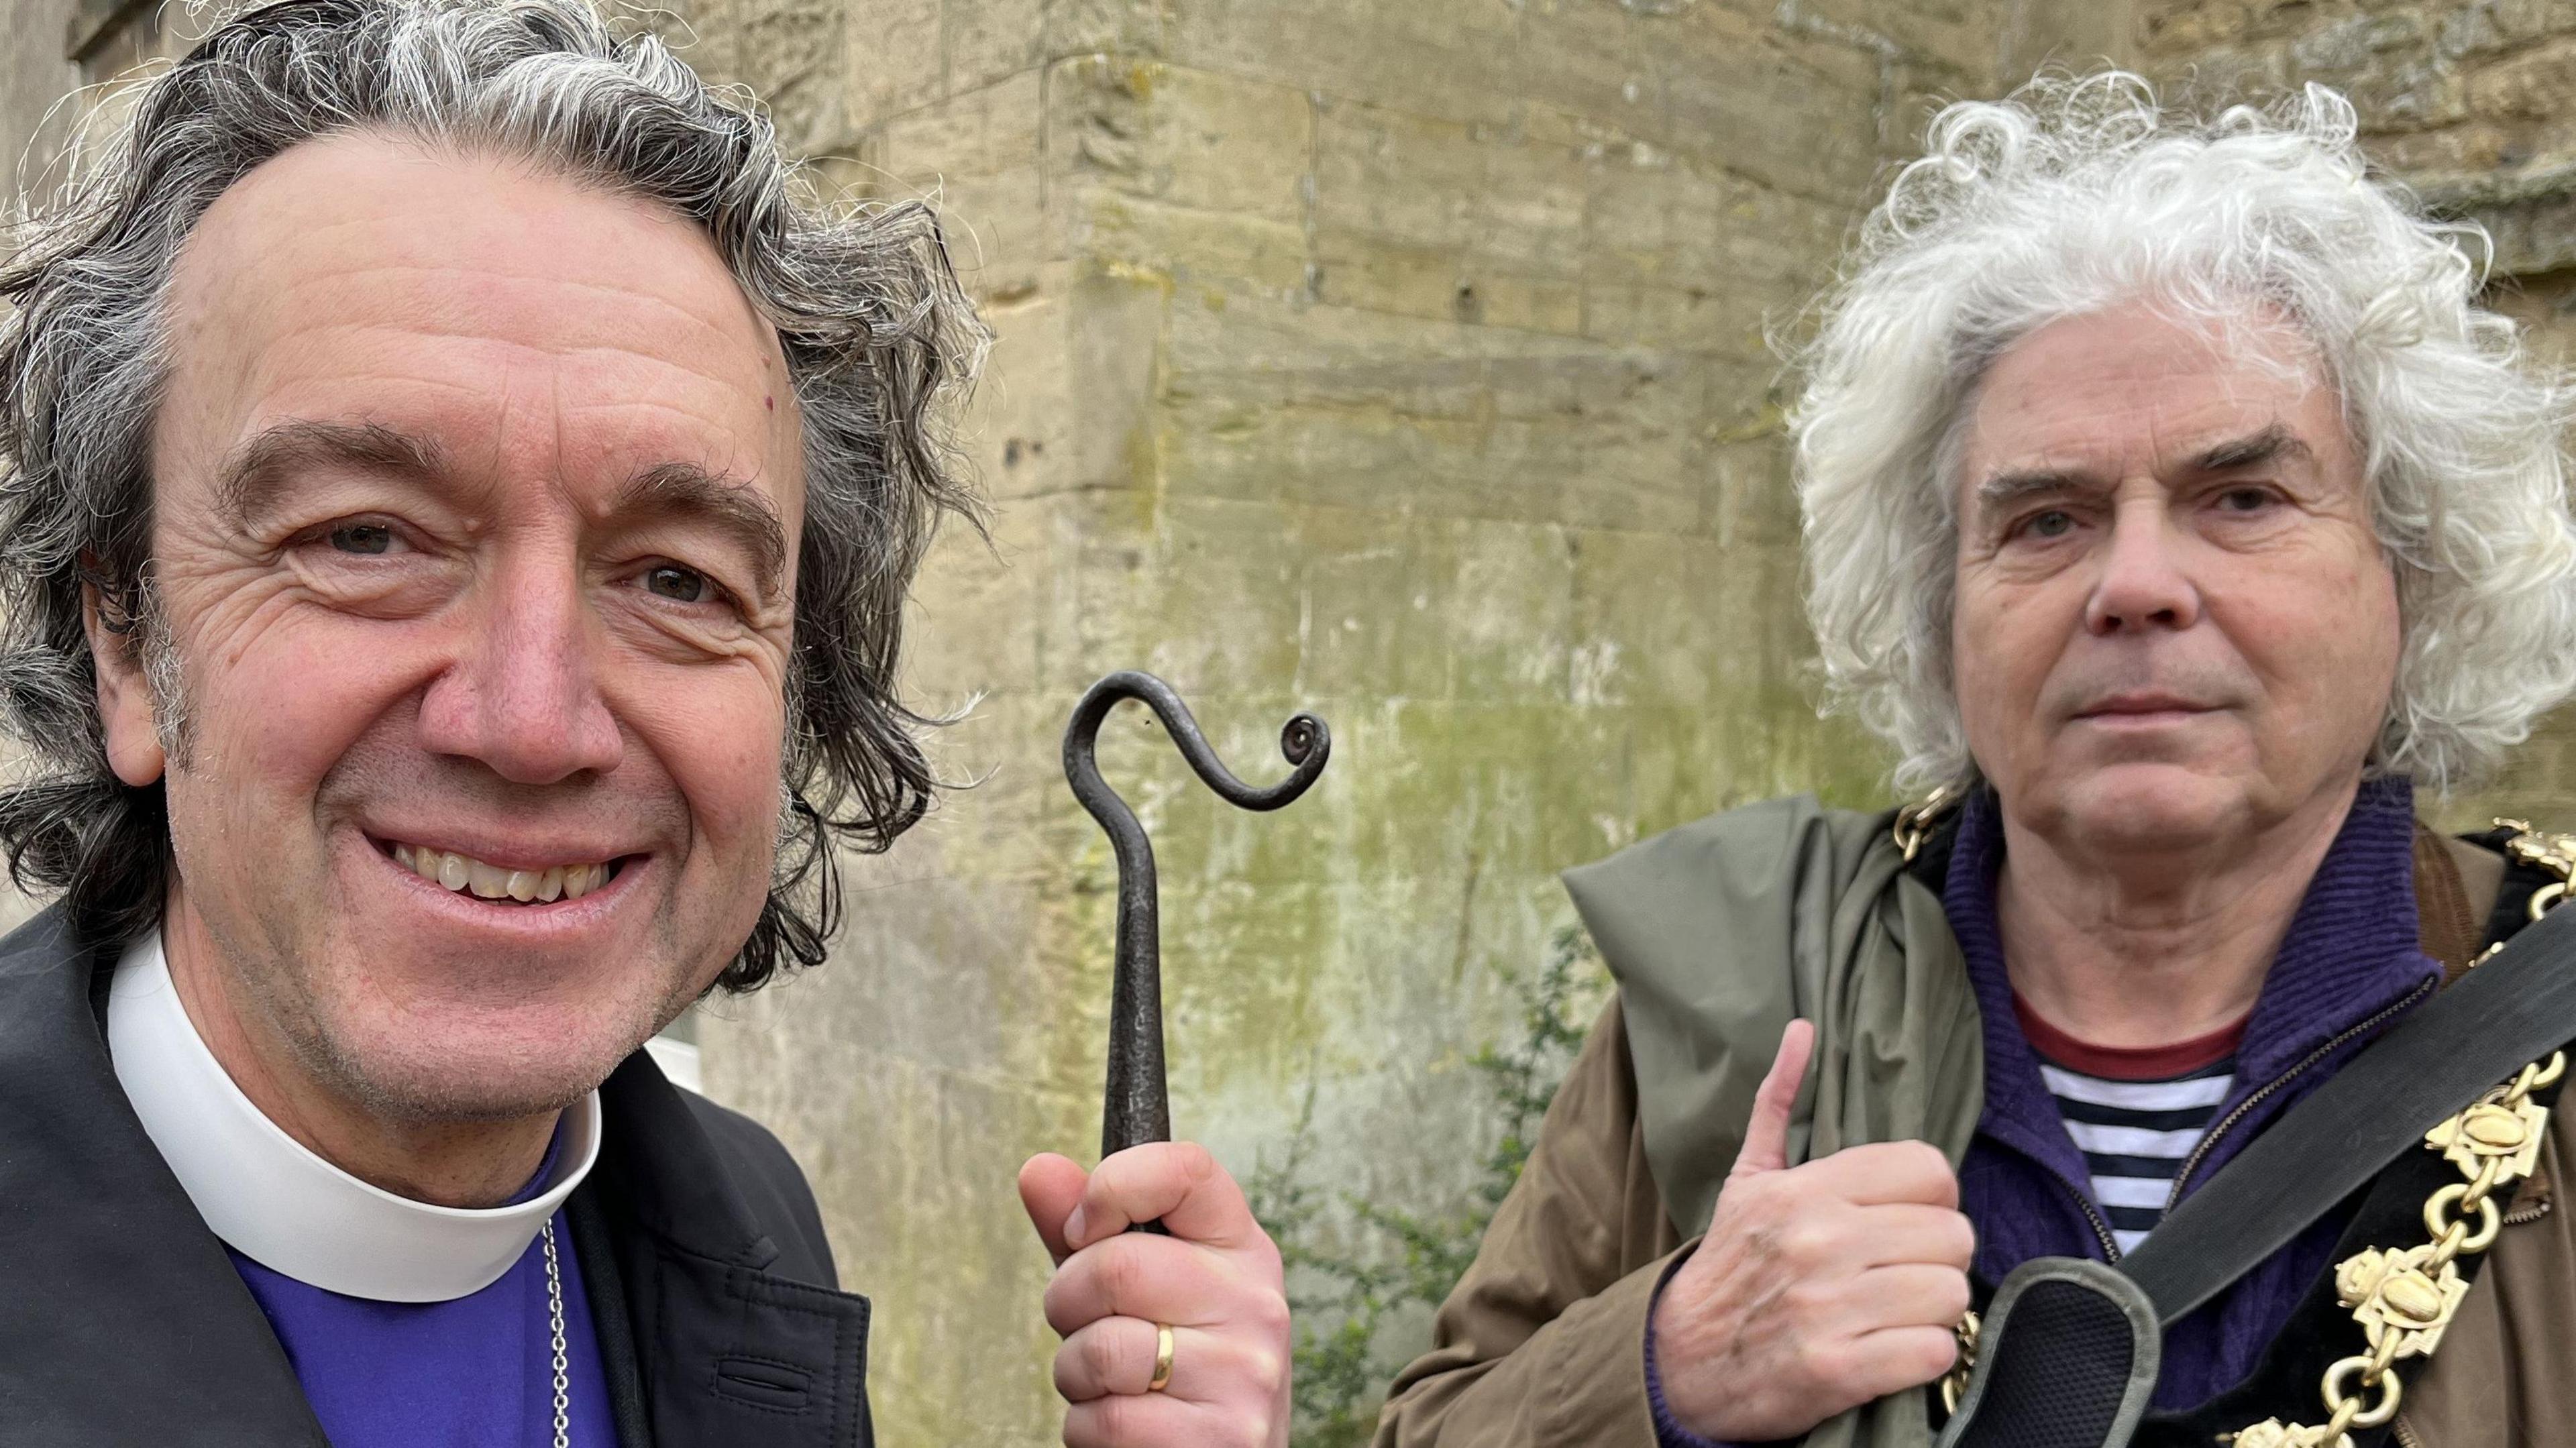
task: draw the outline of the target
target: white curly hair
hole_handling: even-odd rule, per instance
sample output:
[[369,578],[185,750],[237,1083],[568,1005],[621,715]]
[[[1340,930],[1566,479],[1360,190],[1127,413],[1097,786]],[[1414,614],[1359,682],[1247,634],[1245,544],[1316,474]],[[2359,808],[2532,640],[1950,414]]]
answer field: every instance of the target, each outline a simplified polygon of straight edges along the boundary
[[2047,323],[2139,300],[2228,328],[2273,312],[2302,332],[2338,394],[2364,470],[2376,533],[2396,573],[2403,632],[2397,678],[2369,765],[2443,791],[2483,776],[2576,686],[2576,526],[2569,517],[2562,435],[2570,395],[2557,374],[2526,360],[2513,322],[2476,304],[2489,252],[2481,229],[2429,220],[2404,188],[2368,176],[2350,104],[2321,86],[2267,109],[2235,107],[2208,121],[2167,114],[2139,76],[2113,72],[2038,80],[2004,101],[1951,104],[1930,125],[1926,155],[1904,167],[1866,225],[1840,282],[1822,299],[1818,334],[1793,357],[1804,388],[1791,420],[1809,571],[1807,600],[1831,699],[1895,747],[1900,789],[1974,780],[1951,673],[1958,435],[1982,374],[2011,344]]

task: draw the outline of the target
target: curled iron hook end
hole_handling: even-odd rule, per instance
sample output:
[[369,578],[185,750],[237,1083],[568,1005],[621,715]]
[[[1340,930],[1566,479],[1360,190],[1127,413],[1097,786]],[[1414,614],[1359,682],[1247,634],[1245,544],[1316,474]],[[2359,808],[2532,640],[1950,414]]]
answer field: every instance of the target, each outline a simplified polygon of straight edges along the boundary
[[1301,766],[1319,752],[1329,755],[1330,743],[1329,728],[1321,718],[1311,713],[1301,712],[1291,718],[1282,729],[1281,747],[1284,758],[1293,766]]
[[1135,814],[1100,776],[1096,755],[1098,730],[1116,704],[1131,697],[1145,704],[1159,720],[1193,772],[1222,798],[1242,809],[1265,812],[1287,805],[1308,791],[1329,761],[1331,739],[1325,720],[1309,712],[1294,715],[1281,731],[1281,749],[1292,769],[1287,777],[1265,788],[1247,785],[1224,766],[1179,698],[1165,682],[1140,671],[1120,671],[1100,679],[1084,694],[1067,725],[1063,748],[1064,771],[1074,794],[1111,839],[1118,869],[1117,931],[1110,1019],[1111,1034],[1103,1119],[1103,1155],[1169,1136],[1169,1107],[1164,1068],[1156,875],[1150,841]]

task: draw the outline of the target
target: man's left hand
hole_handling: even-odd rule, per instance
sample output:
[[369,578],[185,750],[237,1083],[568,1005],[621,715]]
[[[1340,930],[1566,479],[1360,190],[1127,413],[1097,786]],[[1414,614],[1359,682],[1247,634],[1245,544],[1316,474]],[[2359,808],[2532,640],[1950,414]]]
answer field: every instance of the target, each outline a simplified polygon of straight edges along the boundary
[[[1279,1251],[1254,1218],[1238,1185],[1203,1147],[1190,1143],[1152,1143],[1114,1154],[1090,1174],[1062,1155],[1042,1154],[1023,1166],[1018,1184],[1026,1209],[1058,1267],[1044,1298],[1048,1322],[1065,1338],[1054,1363],[1055,1386],[1070,1405],[1062,1436],[1067,1448],[1285,1448],[1290,1418],[1290,1324]],[[1172,1333],[1169,1381],[1153,1389],[1162,1326]],[[1170,1235],[1129,1232],[1129,1225],[1158,1219]]]

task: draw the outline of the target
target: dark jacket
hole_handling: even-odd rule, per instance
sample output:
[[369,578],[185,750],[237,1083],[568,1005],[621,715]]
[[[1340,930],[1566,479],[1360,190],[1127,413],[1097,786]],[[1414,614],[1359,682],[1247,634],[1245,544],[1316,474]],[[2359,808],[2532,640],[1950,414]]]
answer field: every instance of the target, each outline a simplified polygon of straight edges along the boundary
[[[324,1448],[325,1440],[266,1318],[131,1111],[107,1055],[103,1016],[117,948],[73,939],[54,909],[0,940],[0,1444],[48,1448]],[[811,1191],[783,1147],[757,1123],[670,1085],[640,1051],[601,1087],[604,1136],[595,1168],[566,1206],[623,1448],[865,1448],[872,1440],[864,1383],[868,1302],[840,1291]]]

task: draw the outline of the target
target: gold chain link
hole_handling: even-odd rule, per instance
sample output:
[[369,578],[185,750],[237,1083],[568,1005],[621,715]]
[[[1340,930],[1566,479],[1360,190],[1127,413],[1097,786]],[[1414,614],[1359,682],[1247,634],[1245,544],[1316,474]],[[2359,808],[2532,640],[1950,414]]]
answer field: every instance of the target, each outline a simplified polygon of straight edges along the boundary
[[2493,826],[2515,831],[2504,847],[2510,860],[2546,871],[2555,878],[2535,891],[2529,903],[2529,918],[2535,921],[2567,895],[2570,879],[2576,879],[2576,835],[2536,831],[2528,822],[2507,818],[2495,818]]
[[[1940,819],[1964,797],[1961,791],[1945,785],[1897,811],[1891,833],[1904,861],[1912,864]],[[1945,1412],[1955,1414],[1975,1367],[1981,1321],[1978,1313],[1970,1309],[1953,1328],[1958,1351],[1953,1367],[1939,1382]]]
[[1958,1352],[1952,1370],[1941,1380],[1940,1389],[1945,1413],[1955,1414],[1973,1373],[1976,1361],[1981,1321],[1979,1314],[1970,1309],[1953,1328]]
[[[2433,1241],[2388,1253],[2373,1246],[2334,1267],[2334,1294],[2350,1310],[2371,1350],[2337,1360],[2318,1386],[2330,1416],[2317,1427],[2270,1417],[2232,1436],[2237,1448],[2352,1448],[2349,1429],[2379,1426],[2396,1416],[2405,1385],[2391,1369],[2403,1358],[2429,1358],[2469,1290],[2457,1261],[2493,1247],[2505,1221],[2493,1193],[2532,1174],[2550,1118],[2529,1096],[2566,1074],[2566,1051],[2553,1051],[2548,1062],[2535,1062],[2424,1136],[2424,1146],[2450,1160],[2467,1179],[2436,1191],[2424,1206],[2424,1231]],[[2477,1216],[2476,1230],[2460,1214]]]
[[1946,785],[1932,791],[1921,799],[1898,810],[1890,833],[1905,862],[1911,863],[1930,836],[1935,825],[1963,797],[1960,791]]
[[2268,1419],[2233,1434],[2234,1448],[2349,1448],[2348,1430],[2380,1426],[2395,1416],[2402,1397],[2402,1381],[2391,1369],[2401,1359],[2432,1355],[2469,1286],[2456,1261],[2489,1249],[2502,1227],[2496,1194],[2533,1173],[2548,1124],[2548,1112],[2528,1098],[2561,1078],[2567,1063],[2562,1051],[2532,1064],[2426,1134],[2426,1146],[2453,1162],[2465,1179],[2434,1192],[2423,1209],[2428,1243],[2403,1250],[2369,1249],[2342,1262],[2335,1271],[2338,1297],[2362,1329],[2371,1351],[2337,1360],[2324,1375],[2320,1393],[2330,1417],[2317,1427]]
[[[2503,1224],[2496,1194],[2533,1173],[2548,1124],[2548,1113],[2527,1098],[2562,1077],[2567,1061],[2559,1051],[2531,1065],[2428,1133],[2425,1144],[2458,1166],[2466,1180],[2436,1190],[2423,1208],[2428,1243],[2404,1250],[2367,1250],[2337,1265],[2338,1301],[2351,1310],[2372,1350],[2334,1362],[2320,1385],[2328,1420],[2317,1427],[2268,1419],[2231,1435],[2234,1448],[2350,1448],[2349,1429],[2380,1426],[2396,1416],[2403,1383],[2391,1370],[2398,1360],[2432,1354],[2469,1287],[2456,1261],[2491,1248]],[[2576,871],[2576,835],[2542,833],[2520,820],[2498,818],[2493,825],[2515,831],[2504,847],[2509,858],[2554,876],[2533,895],[2529,909],[2533,921],[2565,898]]]

